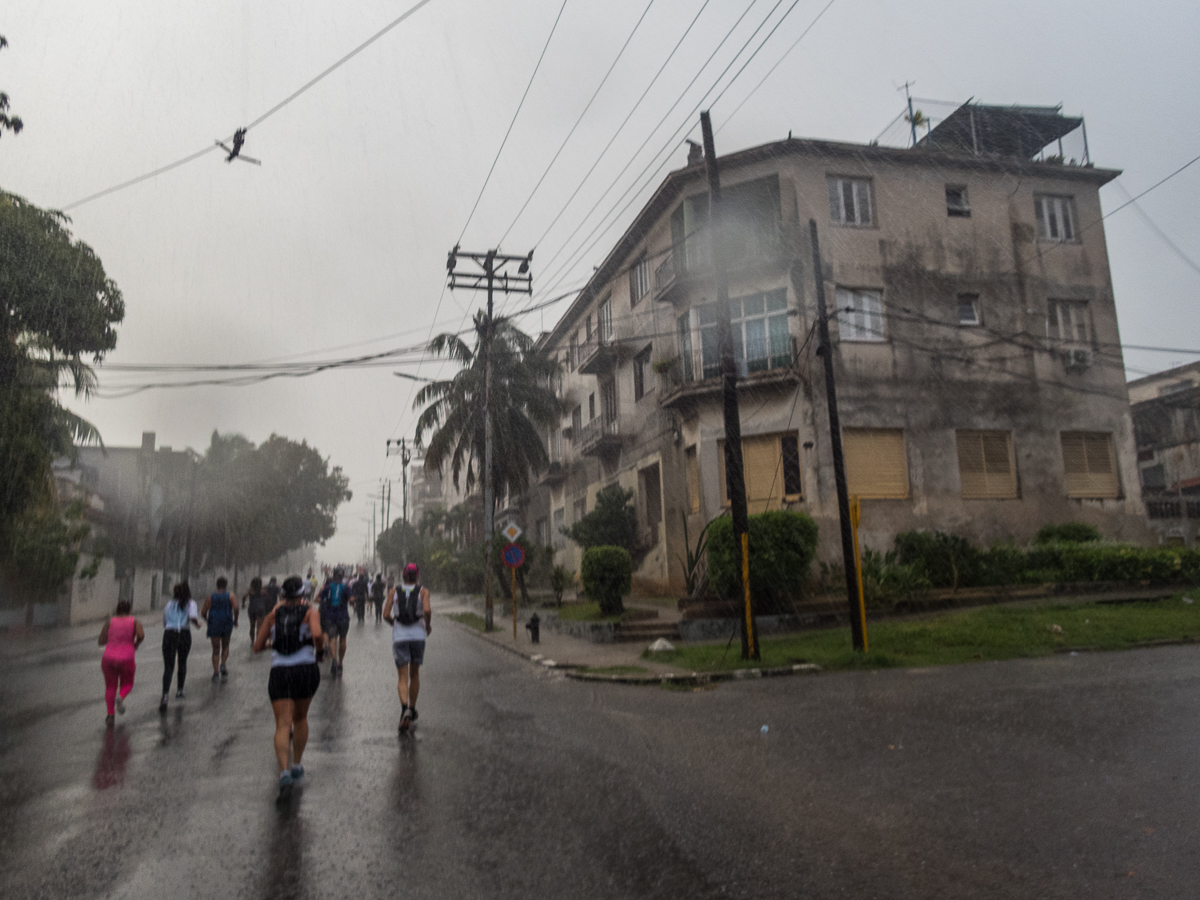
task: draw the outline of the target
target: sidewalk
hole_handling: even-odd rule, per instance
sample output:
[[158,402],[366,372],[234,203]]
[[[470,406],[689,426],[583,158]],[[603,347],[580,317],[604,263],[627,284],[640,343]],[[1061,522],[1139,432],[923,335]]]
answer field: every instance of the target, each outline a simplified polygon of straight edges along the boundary
[[[719,673],[699,673],[643,658],[642,654],[651,642],[629,642],[601,644],[541,629],[539,644],[533,644],[525,625],[534,610],[518,610],[518,639],[513,638],[511,605],[506,607],[497,601],[494,610],[495,630],[489,634],[457,621],[453,625],[495,646],[546,667],[564,670],[567,677],[582,680],[606,681],[630,684],[706,684],[731,678],[755,678],[776,675],[809,674],[818,671],[818,667],[809,665],[786,666],[776,669],[742,669]],[[482,616],[483,608],[482,598],[461,595],[450,597],[436,604],[436,612],[444,616],[469,612]]]

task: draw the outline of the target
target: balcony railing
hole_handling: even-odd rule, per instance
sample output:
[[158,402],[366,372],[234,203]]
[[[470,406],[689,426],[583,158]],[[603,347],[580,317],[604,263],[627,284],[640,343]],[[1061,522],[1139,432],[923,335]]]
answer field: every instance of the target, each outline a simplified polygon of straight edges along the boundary
[[588,423],[582,428],[578,445],[582,454],[591,455],[607,452],[620,448],[622,440],[618,418],[614,416],[597,418]]
[[[674,246],[655,269],[653,290],[655,299],[662,301],[673,301],[678,287],[688,278],[709,275],[712,270],[712,258],[710,238],[706,229],[687,236],[682,245]],[[784,249],[784,241],[777,225],[736,232],[731,238],[727,250],[728,268],[732,271],[782,258]]]
[[603,374],[607,372],[620,361],[619,353],[620,347],[614,339],[611,327],[605,329],[597,330],[580,348],[578,370],[583,374]]

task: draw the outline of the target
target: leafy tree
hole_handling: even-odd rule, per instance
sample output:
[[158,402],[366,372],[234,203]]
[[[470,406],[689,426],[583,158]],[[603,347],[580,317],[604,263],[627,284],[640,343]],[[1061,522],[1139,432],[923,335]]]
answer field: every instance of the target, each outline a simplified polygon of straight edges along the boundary
[[[527,489],[530,473],[541,472],[549,463],[542,432],[558,426],[563,408],[551,385],[559,372],[559,364],[536,350],[533,339],[513,326],[508,319],[492,319],[491,359],[492,367],[492,391],[490,409],[493,437],[493,489],[497,500],[507,491],[517,495]],[[441,472],[448,464],[455,487],[471,493],[480,479],[485,449],[485,425],[483,413],[485,381],[485,355],[480,351],[487,343],[488,318],[482,311],[475,318],[476,339],[473,347],[454,334],[440,334],[428,345],[431,352],[461,364],[453,378],[428,384],[416,396],[413,408],[423,408],[415,429],[415,443],[424,449],[426,470]]]
[[[761,614],[788,613],[790,604],[799,600],[816,551],[819,527],[807,514],[784,510],[775,510],[749,516],[749,549],[751,594],[755,610]],[[708,528],[707,556],[709,582],[721,599],[741,602],[742,597],[741,574],[738,567],[738,552],[731,517],[721,516],[711,522]]]
[[[9,104],[9,98],[6,92],[0,91],[0,136],[6,129],[11,131],[15,134],[19,133],[23,127],[23,123],[20,117],[8,114]],[[0,34],[0,49],[7,47],[8,43],[4,36]]]
[[597,492],[595,508],[563,532],[585,550],[599,546],[619,546],[633,553],[637,545],[637,527],[636,512],[633,502],[634,492],[613,484]]
[[630,553],[624,547],[610,546],[591,547],[584,553],[580,575],[582,585],[589,599],[598,603],[603,615],[620,615],[624,610],[622,598],[630,592],[633,563]]
[[[89,246],[72,238],[67,217],[59,212],[44,210],[15,195],[0,191],[0,472],[0,566],[20,583],[45,582],[31,573],[65,571],[71,551],[61,544],[57,563],[49,549],[58,538],[73,544],[79,529],[65,525],[57,508],[51,464],[57,456],[74,457],[76,443],[100,442],[94,427],[59,404],[57,394],[60,385],[73,386],[77,396],[88,396],[96,383],[85,356],[98,363],[116,344],[115,326],[124,318],[122,295]],[[31,540],[41,548],[35,556],[18,550]]]

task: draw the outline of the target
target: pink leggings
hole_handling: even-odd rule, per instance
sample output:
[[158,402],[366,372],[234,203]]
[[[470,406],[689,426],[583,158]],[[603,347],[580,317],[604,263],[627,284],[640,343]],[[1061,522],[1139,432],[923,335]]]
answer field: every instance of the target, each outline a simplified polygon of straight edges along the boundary
[[101,666],[105,681],[105,697],[108,715],[114,715],[115,698],[118,692],[118,683],[120,683],[119,693],[122,700],[128,695],[132,688],[137,663],[132,659],[122,661],[102,658]]

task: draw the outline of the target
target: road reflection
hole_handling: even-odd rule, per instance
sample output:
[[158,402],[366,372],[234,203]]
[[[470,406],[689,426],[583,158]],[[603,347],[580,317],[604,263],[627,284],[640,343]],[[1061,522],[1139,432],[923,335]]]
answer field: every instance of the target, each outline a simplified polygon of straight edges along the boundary
[[297,788],[290,795],[277,801],[275,815],[270,818],[270,830],[267,842],[267,866],[262,895],[270,900],[295,900],[307,896],[304,880],[304,859],[307,841],[307,829],[302,813],[302,788]]
[[95,790],[103,790],[123,784],[130,753],[129,736],[124,727],[106,727],[100,753],[94,770],[92,783]]

